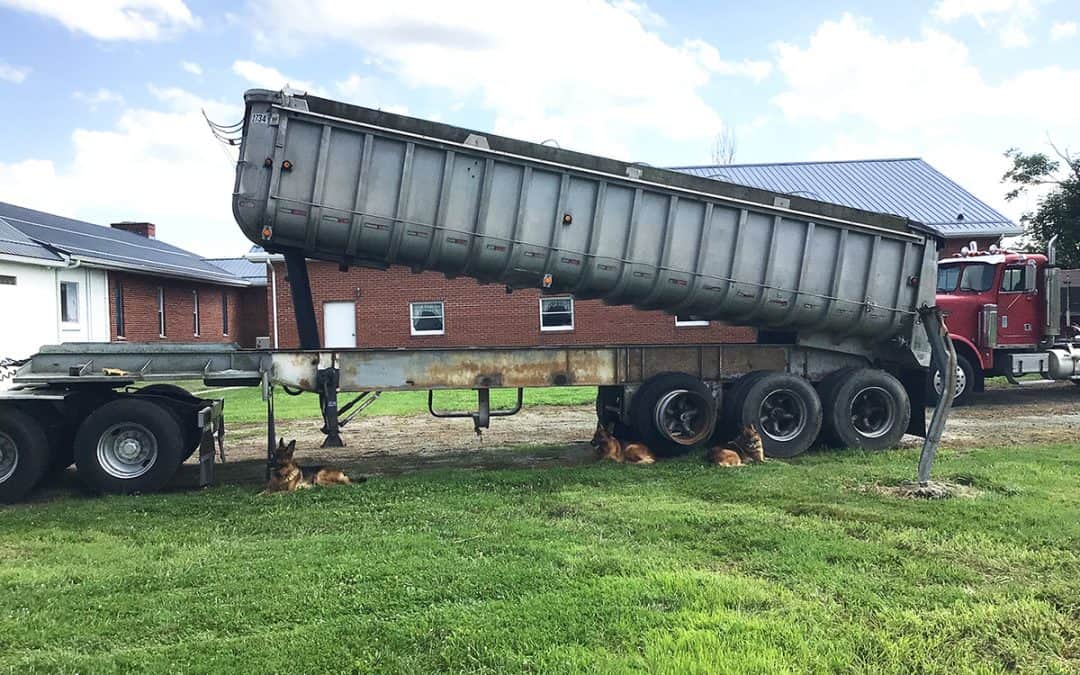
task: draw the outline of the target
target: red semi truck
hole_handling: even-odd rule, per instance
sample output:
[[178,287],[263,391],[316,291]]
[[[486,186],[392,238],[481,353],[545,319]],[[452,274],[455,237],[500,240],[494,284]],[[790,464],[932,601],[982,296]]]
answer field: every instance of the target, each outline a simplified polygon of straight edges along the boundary
[[[982,391],[985,376],[1003,376],[1015,384],[1017,377],[1036,373],[1049,380],[1069,380],[1080,386],[1080,303],[1080,270],[1062,270],[1055,263],[1054,243],[1052,240],[1046,255],[1016,252],[993,247],[988,251],[978,251],[974,245],[963,248],[958,256],[939,260],[936,304],[943,309],[957,356],[957,383],[955,405],[966,402],[973,391]],[[940,393],[940,374],[935,374],[933,385]]]

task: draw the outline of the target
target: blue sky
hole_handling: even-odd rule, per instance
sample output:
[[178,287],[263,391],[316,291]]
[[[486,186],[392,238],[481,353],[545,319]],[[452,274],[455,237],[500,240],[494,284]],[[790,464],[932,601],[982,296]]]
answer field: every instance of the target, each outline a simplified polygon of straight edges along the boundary
[[293,86],[333,98],[537,141],[554,138],[564,147],[657,165],[710,164],[714,139],[725,127],[737,138],[736,163],[920,156],[1014,219],[1033,202],[1006,204],[999,179],[1006,165],[1001,153],[1010,146],[1049,151],[1048,136],[1061,146],[1080,145],[1080,3],[1075,0],[1004,0],[687,2],[612,0],[548,0],[544,2],[292,2],[285,0],[228,3],[191,0],[0,0],[0,80],[1,200],[100,222],[141,219],[156,222],[160,238],[210,256],[237,255],[247,248],[228,211],[234,153],[216,144],[201,118],[202,108],[217,122],[239,121],[245,88]]

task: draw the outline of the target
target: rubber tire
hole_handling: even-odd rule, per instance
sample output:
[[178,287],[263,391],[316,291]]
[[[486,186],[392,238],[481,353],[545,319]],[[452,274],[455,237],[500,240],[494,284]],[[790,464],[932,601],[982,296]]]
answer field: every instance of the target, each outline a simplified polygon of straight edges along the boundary
[[[870,368],[852,368],[835,372],[823,383],[821,389],[824,412],[822,438],[829,446],[841,448],[860,448],[870,450],[882,450],[896,447],[907,430],[911,414],[910,398],[898,379],[886,371]],[[868,438],[859,433],[851,423],[850,408],[854,396],[861,390],[871,386],[880,387],[892,396],[897,405],[897,412],[893,427],[887,434],[874,438]]]
[[31,416],[17,409],[0,410],[0,429],[10,436],[15,443],[19,454],[18,463],[13,474],[0,485],[0,503],[12,503],[21,500],[36,487],[51,463],[51,451],[47,436],[39,423]]
[[[123,397],[105,404],[87,416],[77,431],[74,442],[75,460],[80,478],[87,487],[94,491],[126,494],[155,491],[167,485],[177,471],[184,451],[180,426],[171,412],[156,403],[132,397]],[[158,456],[150,470],[138,477],[129,479],[116,478],[105,472],[97,460],[97,447],[100,436],[110,427],[121,422],[135,422],[145,427],[157,440]]]
[[[645,382],[636,392],[631,404],[633,423],[638,439],[646,445],[656,454],[662,456],[673,456],[689,452],[694,447],[676,443],[657,430],[652,422],[654,408],[663,396],[675,389],[683,389],[697,393],[711,402],[715,400],[712,392],[707,385],[697,377],[681,372],[664,372],[654,376]],[[700,442],[705,443],[714,431],[717,418],[717,408],[713,404],[710,408],[711,419],[707,420],[708,432]]]
[[723,400],[723,413],[713,438],[716,443],[727,443],[738,435],[742,427],[740,411],[742,407],[746,392],[758,379],[774,371],[764,370],[758,370],[746,374],[739,378],[726,394]]
[[[957,353],[957,365],[963,372],[965,376],[966,385],[962,393],[954,397],[952,405],[955,407],[960,407],[968,404],[975,387],[975,373],[974,368],[969,360],[964,355]],[[937,372],[936,368],[929,373],[928,388],[928,400],[932,403],[936,403],[939,396],[934,385],[934,377]]]
[[604,409],[605,406],[614,404],[619,396],[624,396],[626,392],[620,391],[623,387],[615,386],[598,386],[596,404],[597,420],[599,425],[609,425],[613,423],[613,433],[616,438],[623,440],[635,440],[636,432],[621,421],[618,416]]
[[[197,402],[199,399],[187,390],[179,386],[165,383],[153,384],[138,389],[135,393],[140,394],[151,395],[192,402]],[[180,426],[185,438],[185,447],[183,455],[180,461],[181,464],[194,454],[201,444],[201,429],[194,427],[187,427],[177,412],[171,406],[168,410]]]
[[[738,407],[732,409],[738,429],[754,422],[762,438],[764,451],[767,456],[777,458],[790,458],[808,450],[816,441],[820,433],[823,416],[822,404],[817,392],[809,381],[796,375],[779,371],[761,372],[748,382],[740,393],[737,403]],[[779,441],[770,437],[760,426],[760,407],[765,398],[772,392],[779,389],[788,389],[800,397],[805,405],[807,418],[803,430],[795,437],[786,441]]]

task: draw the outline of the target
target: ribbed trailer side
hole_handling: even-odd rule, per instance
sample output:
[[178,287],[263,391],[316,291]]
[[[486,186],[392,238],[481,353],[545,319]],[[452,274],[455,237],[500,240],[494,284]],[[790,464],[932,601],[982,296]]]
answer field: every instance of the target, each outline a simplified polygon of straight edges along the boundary
[[246,93],[247,108],[234,199],[235,218],[249,238],[273,251],[299,250],[306,256],[348,264],[403,265],[522,287],[545,287],[579,297],[719,319],[732,323],[878,341],[911,332],[915,307],[933,302],[934,245],[905,219],[859,211],[507,139],[320,99],[257,90]]

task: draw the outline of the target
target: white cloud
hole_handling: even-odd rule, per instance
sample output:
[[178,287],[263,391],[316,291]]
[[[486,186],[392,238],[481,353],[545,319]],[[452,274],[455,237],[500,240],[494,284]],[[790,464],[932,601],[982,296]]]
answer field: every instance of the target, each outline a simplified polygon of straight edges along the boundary
[[90,110],[95,110],[100,106],[107,103],[113,103],[122,104],[124,100],[123,96],[118,93],[106,88],[100,88],[92,92],[75,91],[72,95],[74,99],[82,102],[89,106]]
[[182,61],[180,65],[187,72],[193,75],[197,76],[201,76],[203,73],[203,68],[197,63],[189,61]]
[[1050,32],[1050,36],[1053,41],[1071,38],[1077,34],[1078,26],[1076,22],[1070,21],[1065,22],[1057,22],[1052,25]]
[[0,6],[5,6],[37,14],[57,21],[72,31],[84,33],[96,39],[105,41],[128,40],[134,41],[159,40],[184,30],[196,28],[201,24],[182,0],[35,0],[0,0]]
[[146,220],[158,224],[158,236],[165,241],[207,255],[236,255],[248,245],[230,215],[235,156],[229,159],[209,131],[201,113],[203,107],[215,121],[232,122],[242,117],[242,107],[206,99],[177,88],[150,88],[157,108],[127,108],[112,129],[76,129],[71,136],[71,156],[63,163],[35,158],[0,164],[0,200],[105,224],[122,220]]
[[293,90],[320,94],[320,88],[306,81],[286,76],[277,69],[248,60],[239,60],[234,62],[232,68],[233,72],[254,86],[268,89],[279,90],[287,87]]
[[1030,38],[1027,33],[1028,26],[1037,18],[1039,5],[1044,4],[1045,0],[940,0],[932,11],[934,17],[944,22],[949,23],[966,18],[973,18],[981,28],[997,32],[1001,45],[1005,47],[1024,47],[1030,45]]
[[1074,112],[1080,105],[1080,70],[1051,66],[1022,71],[996,82],[988,82],[971,61],[967,48],[955,39],[934,30],[926,30],[920,38],[892,40],[873,32],[868,25],[846,14],[840,20],[823,22],[806,45],[776,44],[778,73],[784,78],[786,87],[773,101],[794,124],[832,123],[834,129],[850,128],[816,151],[816,159],[845,159],[890,156],[922,156],[973,193],[1016,220],[1033,201],[1005,202],[1000,178],[1008,166],[1001,152],[1014,145],[1029,151],[1043,150],[1046,132],[1061,139],[1080,135],[1080,122]]
[[562,146],[628,158],[628,140],[640,136],[706,143],[724,123],[702,94],[720,76],[739,76],[760,79],[768,73],[767,63],[723,61],[715,48],[699,40],[673,45],[650,30],[659,18],[639,2],[610,3],[599,0],[554,0],[541,4],[501,3],[460,3],[449,13],[438,0],[418,0],[389,3],[335,3],[328,0],[310,3],[302,13],[288,0],[269,0],[249,6],[258,39],[268,47],[338,41],[351,43],[365,52],[368,64],[381,69],[406,87],[446,89],[455,99],[494,112],[494,132],[530,139],[556,138]]
[[30,73],[30,68],[14,66],[0,60],[0,80],[10,82],[16,84],[21,84]]

